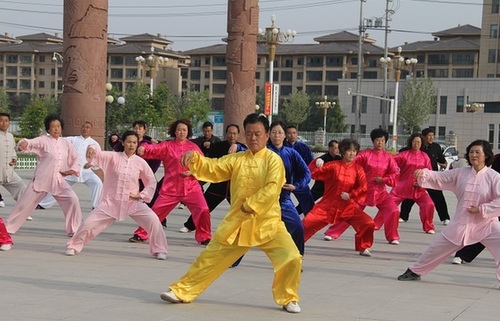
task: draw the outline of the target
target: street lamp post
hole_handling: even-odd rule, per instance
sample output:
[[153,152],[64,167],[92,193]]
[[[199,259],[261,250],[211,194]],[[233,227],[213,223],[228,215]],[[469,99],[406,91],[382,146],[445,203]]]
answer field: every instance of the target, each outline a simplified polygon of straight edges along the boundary
[[[109,125],[110,108],[115,99],[111,92],[112,88],[113,87],[111,83],[106,83],[105,88],[108,93],[105,98],[106,105],[105,120],[105,139],[107,136],[108,138],[111,133],[109,129]],[[122,95],[117,98],[117,102],[120,106],[125,104],[125,99]],[[105,141],[106,143],[106,138]]]
[[[275,25],[276,16],[273,14],[271,18],[272,23],[270,27],[266,27],[265,31],[259,28],[259,33],[261,38],[265,41],[269,48],[269,82],[271,86],[271,93],[274,89],[273,84],[274,63],[276,51],[276,45],[281,43],[292,42],[297,33],[295,30],[291,30],[289,29],[285,32],[283,32],[277,27]],[[270,101],[266,102],[268,106],[271,106],[268,116],[269,121],[271,124],[272,120],[273,109],[272,96]]]
[[398,140],[397,131],[398,103],[399,87],[401,74],[401,70],[405,67],[410,67],[413,75],[413,69],[417,62],[418,62],[416,58],[412,58],[406,60],[401,56],[402,48],[398,46],[397,53],[392,61],[390,57],[381,57],[380,60],[381,63],[388,66],[392,64],[392,66],[395,71],[395,92],[394,103],[393,108],[390,113],[390,120],[393,124],[392,151],[395,152],[397,151],[397,138]]
[[151,46],[150,51],[151,51],[150,55],[146,58],[145,58],[141,55],[136,57],[135,59],[138,64],[142,66],[146,66],[149,68],[150,74],[150,93],[151,97],[153,96],[154,86],[154,80],[156,69],[157,71],[160,66],[165,65],[169,58],[165,58],[160,56],[155,55],[154,52],[155,48]]
[[330,102],[326,99],[329,98],[325,95],[323,101],[319,101],[315,103],[318,108],[322,109],[324,113],[323,116],[323,145],[327,146],[326,145],[326,132],[327,114],[327,110],[330,108],[334,108],[336,104],[335,102]]
[[64,59],[62,55],[56,52],[53,52],[52,60],[55,64],[55,73],[54,78],[55,82],[54,89],[54,100],[57,101],[58,97],[58,62],[60,61],[61,65],[64,61]]

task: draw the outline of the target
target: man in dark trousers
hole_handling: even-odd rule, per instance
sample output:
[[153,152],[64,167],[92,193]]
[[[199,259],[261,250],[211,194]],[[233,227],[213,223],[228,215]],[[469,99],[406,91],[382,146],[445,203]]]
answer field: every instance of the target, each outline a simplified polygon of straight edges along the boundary
[[[234,124],[229,124],[226,128],[226,140],[214,143],[210,148],[206,156],[212,158],[219,158],[230,153],[246,150],[246,146],[238,142],[240,131],[239,125]],[[230,204],[229,181],[218,183],[211,183],[204,193],[204,196],[210,212],[212,212],[225,198]],[[192,216],[189,216],[188,220],[184,224],[184,225],[178,232],[185,233],[195,231],[195,225]]]
[[[434,142],[435,131],[431,128],[422,129],[422,136],[424,136],[424,144],[422,150],[426,152],[430,159],[432,168],[434,171],[438,171],[439,167],[446,168],[447,163],[442,151],[442,149],[440,145]],[[439,217],[443,225],[448,225],[450,218],[446,202],[442,191],[440,190],[426,189],[434,204]],[[401,203],[400,221],[407,221],[412,207],[415,202],[407,199]]]

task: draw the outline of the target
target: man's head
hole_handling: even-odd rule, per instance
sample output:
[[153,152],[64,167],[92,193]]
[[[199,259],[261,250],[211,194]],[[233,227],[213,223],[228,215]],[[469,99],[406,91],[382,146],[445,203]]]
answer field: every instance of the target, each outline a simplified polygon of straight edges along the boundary
[[229,124],[226,128],[226,140],[231,144],[236,144],[239,138],[240,132],[239,126],[235,124]]
[[431,128],[426,128],[422,130],[422,136],[423,136],[425,140],[425,144],[428,145],[432,144],[435,136],[435,133],[433,129]]
[[296,126],[292,125],[288,125],[286,129],[286,137],[289,143],[293,144],[294,143],[298,140],[298,132]]
[[339,142],[336,140],[330,140],[328,144],[328,151],[331,156],[335,156],[340,155],[339,146]]
[[7,113],[0,113],[0,131],[6,132],[8,130],[10,123],[10,115]]
[[203,135],[206,139],[210,139],[212,137],[213,129],[213,125],[211,122],[207,121],[203,123],[202,128]]
[[82,137],[86,138],[90,137],[92,131],[92,127],[93,127],[92,123],[88,121],[85,121],[81,128],[81,133]]
[[138,120],[133,123],[133,130],[138,136],[140,141],[142,140],[147,131],[147,123],[143,120]]
[[265,148],[269,137],[269,122],[267,118],[263,115],[259,115],[252,113],[247,116],[244,120],[244,124],[246,140],[248,146],[251,151],[255,153]]

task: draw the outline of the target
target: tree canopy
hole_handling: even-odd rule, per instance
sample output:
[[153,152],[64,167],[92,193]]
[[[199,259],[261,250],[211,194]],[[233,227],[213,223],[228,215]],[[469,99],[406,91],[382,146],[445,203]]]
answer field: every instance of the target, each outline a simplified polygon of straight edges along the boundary
[[432,112],[435,112],[437,104],[436,99],[436,92],[432,80],[429,78],[419,78],[413,77],[407,82],[404,94],[402,98],[401,103],[398,109],[398,120],[403,127],[403,131],[406,133],[412,133],[420,130],[420,127],[428,121]]

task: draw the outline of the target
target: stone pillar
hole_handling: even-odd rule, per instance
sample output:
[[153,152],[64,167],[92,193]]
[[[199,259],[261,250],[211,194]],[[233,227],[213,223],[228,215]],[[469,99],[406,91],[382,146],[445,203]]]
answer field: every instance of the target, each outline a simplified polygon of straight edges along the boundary
[[62,116],[65,122],[64,132],[65,136],[79,135],[82,124],[86,121],[90,121],[93,125],[93,136],[104,148],[105,112],[105,94],[107,49],[108,0],[64,0],[63,47],[63,91],[61,99],[62,109]]
[[[224,120],[225,127],[231,123],[238,124],[242,128],[245,116],[255,112],[256,98],[255,75],[257,63],[257,46],[258,24],[259,11],[258,0],[228,0],[228,36],[226,53],[227,75],[227,81],[225,93]],[[244,134],[240,137],[244,140]]]

